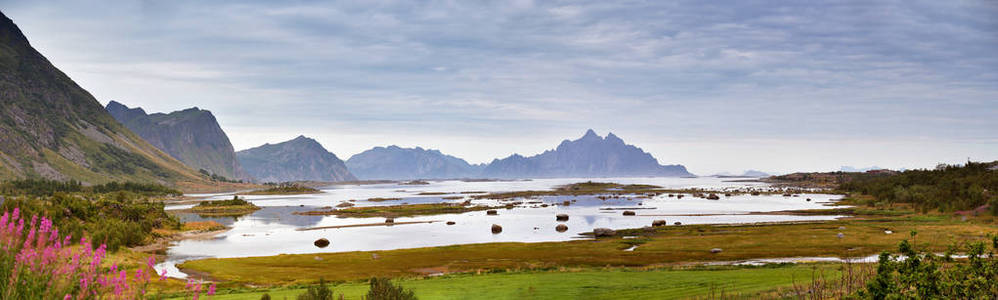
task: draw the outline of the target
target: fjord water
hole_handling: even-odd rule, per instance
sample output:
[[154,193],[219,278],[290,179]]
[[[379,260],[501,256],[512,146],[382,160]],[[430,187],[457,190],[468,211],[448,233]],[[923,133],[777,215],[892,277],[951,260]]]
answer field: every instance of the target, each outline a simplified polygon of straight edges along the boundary
[[[745,194],[711,200],[689,196],[679,199],[664,194],[651,198],[629,197],[601,199],[596,196],[556,196],[519,199],[525,203],[511,209],[498,209],[498,215],[488,216],[485,211],[450,214],[396,218],[395,222],[433,222],[429,223],[370,226],[312,230],[300,230],[308,228],[377,223],[384,223],[384,218],[341,218],[334,216],[302,216],[293,212],[315,210],[351,200],[358,206],[390,205],[465,201],[470,195],[466,192],[494,192],[536,190],[549,190],[558,186],[588,180],[629,184],[650,184],[672,189],[699,188],[714,190],[769,189],[768,184],[710,177],[694,178],[611,178],[589,179],[572,178],[474,182],[456,181],[432,181],[426,185],[383,184],[331,186],[323,189],[323,193],[306,195],[244,196],[247,200],[263,208],[249,215],[232,218],[204,218],[188,213],[177,213],[185,221],[208,219],[218,221],[232,229],[210,239],[179,241],[167,251],[169,260],[158,267],[167,269],[172,276],[183,277],[172,265],[181,260],[214,257],[239,257],[305,253],[379,250],[493,242],[529,242],[562,241],[583,238],[579,233],[602,227],[615,229],[638,228],[649,225],[655,220],[666,220],[671,227],[676,221],[685,224],[714,224],[830,220],[842,216],[799,216],[761,213],[787,210],[816,209],[839,199],[839,195],[819,194],[803,194],[797,197],[785,197],[779,194],[754,196]],[[324,237],[331,242],[327,248],[317,248],[312,241]],[[480,205],[501,205],[500,201],[483,199],[471,201]],[[232,198],[231,194],[203,195],[211,200]],[[491,234],[492,223],[503,226],[502,234]],[[556,222],[555,214],[569,214],[568,222]],[[558,233],[554,227],[559,224],[566,224],[570,230]],[[368,198],[402,198],[398,200],[371,202]],[[637,216],[622,216],[624,209],[636,211]],[[182,209],[191,205],[177,205],[166,209]],[[440,197],[461,196],[465,198],[445,200]],[[428,192],[446,194],[429,196],[419,194]],[[576,200],[568,206],[560,205],[566,201]]]

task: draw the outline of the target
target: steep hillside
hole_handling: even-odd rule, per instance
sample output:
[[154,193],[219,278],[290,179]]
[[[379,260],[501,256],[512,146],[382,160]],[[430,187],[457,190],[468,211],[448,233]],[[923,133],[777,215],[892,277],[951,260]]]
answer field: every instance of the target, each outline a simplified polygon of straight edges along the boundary
[[693,176],[681,165],[660,165],[652,155],[635,146],[626,144],[623,140],[611,133],[604,138],[599,136],[590,128],[582,138],[573,141],[565,140],[555,149],[530,157],[526,157],[516,154],[506,158],[494,160],[483,171],[482,176],[492,178],[539,178],[562,177],[606,177],[639,176],[659,176],[672,177]]
[[413,148],[402,148],[394,145],[386,147],[376,147],[353,156],[346,161],[347,168],[361,180],[378,179],[392,179],[397,180],[471,178],[479,176],[484,166],[478,165],[471,165],[464,160],[456,157],[444,154],[437,150],[425,149],[419,147]]
[[194,169],[207,171],[211,173],[232,179],[250,179],[249,175],[242,169],[235,156],[235,152],[226,134],[221,128],[210,111],[200,109],[196,107],[167,114],[161,113],[147,114],[142,108],[131,108],[112,100],[105,108],[113,117],[151,144]]
[[99,183],[111,181],[142,181],[172,184],[182,181],[201,181],[200,177],[191,169],[146,142],[114,120],[92,96],[55,67],[31,46],[26,38],[12,21],[0,12],[0,139],[0,179],[39,177],[62,180],[74,179],[87,183]]
[[239,162],[247,172],[261,182],[314,181],[351,181],[357,179],[348,170],[345,164],[334,154],[329,152],[315,140],[302,136],[277,144],[266,144],[258,147],[240,151],[236,153]]

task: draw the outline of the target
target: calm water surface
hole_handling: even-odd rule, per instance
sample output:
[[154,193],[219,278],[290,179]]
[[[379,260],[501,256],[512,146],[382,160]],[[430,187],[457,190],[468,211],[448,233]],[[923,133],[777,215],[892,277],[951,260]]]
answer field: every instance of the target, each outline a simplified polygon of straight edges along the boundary
[[[285,254],[379,250],[493,242],[530,242],[561,241],[584,238],[577,234],[601,227],[616,229],[637,228],[650,225],[653,220],[666,220],[672,227],[674,222],[685,224],[708,224],[832,220],[843,216],[804,216],[751,214],[747,213],[820,208],[839,199],[839,195],[817,194],[802,194],[797,197],[784,197],[780,195],[741,195],[712,200],[687,196],[681,199],[659,196],[650,198],[630,197],[603,200],[593,196],[557,196],[520,199],[525,204],[511,209],[499,209],[498,216],[487,216],[485,211],[429,216],[396,218],[394,222],[433,221],[429,223],[313,230],[301,231],[305,228],[376,223],[383,223],[385,218],[341,218],[334,216],[298,216],[293,212],[314,210],[352,200],[358,206],[367,206],[466,201],[462,199],[445,200],[440,197],[459,196],[470,197],[460,192],[493,192],[535,190],[548,190],[561,185],[590,180],[578,178],[524,180],[522,181],[469,182],[457,181],[432,181],[427,185],[378,184],[370,185],[344,185],[325,188],[321,194],[287,196],[245,196],[247,200],[263,208],[252,214],[235,218],[202,218],[194,214],[177,213],[183,221],[213,220],[233,228],[208,240],[186,240],[178,242],[167,251],[168,259],[156,267],[175,277],[186,277],[173,266],[183,260],[213,257],[240,257]],[[603,178],[591,180],[632,184],[651,184],[673,189],[694,188],[729,190],[750,188],[769,189],[768,184],[756,182],[735,182],[730,179],[703,177],[699,178]],[[332,243],[326,248],[315,247],[313,241],[324,237]],[[500,205],[497,200],[473,200],[476,205]],[[231,199],[231,194],[202,195],[210,199]],[[491,234],[491,224],[499,224],[504,228],[501,234]],[[554,215],[563,213],[571,216],[567,222],[557,222]],[[376,198],[403,198],[394,201],[372,202],[365,199]],[[557,224],[566,224],[570,230],[560,233],[554,230]],[[634,210],[638,216],[622,216],[622,210]],[[424,192],[447,193],[433,196],[417,195]],[[176,205],[166,209],[184,209],[192,205]],[[560,205],[566,200],[575,202],[568,206]],[[454,221],[456,225],[446,225],[445,221]],[[542,208],[536,201],[550,205]]]

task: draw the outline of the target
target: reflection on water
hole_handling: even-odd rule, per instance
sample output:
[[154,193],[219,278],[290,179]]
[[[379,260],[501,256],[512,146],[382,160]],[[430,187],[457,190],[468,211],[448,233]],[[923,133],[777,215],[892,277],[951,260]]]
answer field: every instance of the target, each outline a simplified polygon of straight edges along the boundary
[[[247,200],[263,208],[249,215],[233,218],[202,218],[194,214],[184,213],[177,214],[184,220],[213,220],[233,228],[213,240],[182,240],[168,250],[169,261],[163,265],[171,275],[182,276],[171,266],[173,262],[190,258],[264,256],[280,254],[380,250],[477,243],[562,241],[581,238],[578,234],[599,227],[617,229],[646,227],[656,220],[665,220],[669,223],[704,224],[831,220],[842,216],[802,216],[747,214],[753,212],[765,212],[802,209],[815,209],[838,199],[838,195],[806,194],[796,198],[777,195],[752,196],[747,194],[708,200],[689,196],[679,199],[665,195],[652,196],[632,195],[619,197],[577,196],[554,196],[517,199],[521,204],[511,209],[500,209],[498,215],[488,216],[485,211],[440,215],[396,218],[394,222],[435,221],[440,222],[386,226],[371,226],[301,231],[302,228],[378,223],[383,224],[384,218],[341,218],[334,216],[300,216],[292,213],[333,206],[349,200],[357,206],[389,205],[446,202],[460,202],[470,199],[468,191],[500,192],[505,191],[542,190],[589,179],[540,179],[531,181],[491,182],[436,181],[428,185],[408,185],[388,184],[331,186],[320,194],[288,196],[245,196]],[[651,184],[671,188],[699,188],[732,190],[742,188],[767,189],[767,184],[755,182],[729,182],[716,178],[618,178],[593,180],[633,184]],[[481,205],[501,205],[511,202],[485,199],[472,202]],[[320,238],[330,239],[331,243],[327,248],[315,248],[313,241]],[[502,234],[491,234],[492,223],[503,226]],[[569,220],[561,223],[555,220],[556,214],[569,214]],[[372,198],[399,198],[403,199],[376,202],[365,200]],[[570,230],[558,233],[554,227],[564,223]],[[637,216],[623,216],[623,208],[634,210]],[[214,194],[209,199],[227,199],[232,195]],[[432,196],[418,195],[428,192],[445,194]],[[186,206],[172,206],[176,209]]]

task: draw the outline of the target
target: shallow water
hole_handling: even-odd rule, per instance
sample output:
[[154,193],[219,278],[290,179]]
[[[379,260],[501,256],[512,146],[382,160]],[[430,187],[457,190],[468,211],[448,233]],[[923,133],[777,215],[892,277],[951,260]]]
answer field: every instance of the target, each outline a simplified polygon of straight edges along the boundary
[[[428,185],[410,185],[388,184],[331,186],[320,194],[288,196],[248,196],[244,198],[263,208],[252,214],[236,218],[209,218],[232,228],[210,240],[185,240],[168,249],[168,260],[157,268],[166,269],[171,276],[184,277],[172,264],[183,260],[210,257],[241,257],[304,253],[382,250],[476,243],[561,241],[584,238],[577,234],[601,227],[616,229],[637,228],[650,225],[653,220],[666,220],[671,227],[674,222],[685,224],[710,224],[829,220],[843,216],[804,216],[751,214],[747,213],[819,208],[838,199],[838,195],[816,194],[802,194],[798,197],[784,197],[780,195],[741,195],[710,200],[689,196],[679,199],[662,195],[650,198],[631,196],[601,200],[595,196],[552,196],[517,200],[525,203],[511,209],[500,209],[497,216],[487,216],[485,211],[440,215],[396,218],[395,222],[433,222],[429,223],[340,228],[301,231],[305,228],[378,223],[383,223],[385,218],[341,218],[334,216],[298,216],[292,212],[314,210],[352,200],[356,206],[389,205],[465,201],[470,194],[459,194],[470,191],[496,192],[531,190],[548,190],[560,185],[589,180],[570,178],[490,182],[436,181]],[[675,189],[694,188],[733,190],[741,188],[767,189],[768,185],[756,182],[732,182],[728,179],[707,178],[613,178],[592,180],[632,184],[651,184]],[[312,241],[324,237],[332,242],[327,248],[317,248]],[[177,213],[185,221],[206,220],[194,214]],[[495,200],[473,200],[474,204],[495,205],[506,203]],[[373,202],[365,200],[374,197],[404,199],[391,201]],[[504,228],[500,234],[491,234],[491,224],[499,224]],[[231,194],[211,194],[208,199],[231,199]],[[565,222],[556,222],[555,214],[567,214],[571,217]],[[570,230],[560,233],[554,230],[557,224],[566,224]],[[622,216],[622,210],[634,210],[637,216]],[[422,192],[442,192],[446,195],[417,195]],[[449,196],[462,196],[466,198],[449,200],[440,199]],[[183,209],[191,205],[177,205],[167,209]],[[562,206],[563,201],[573,201],[570,206]],[[456,225],[446,225],[445,221],[454,221]],[[550,205],[541,208],[537,201]]]

